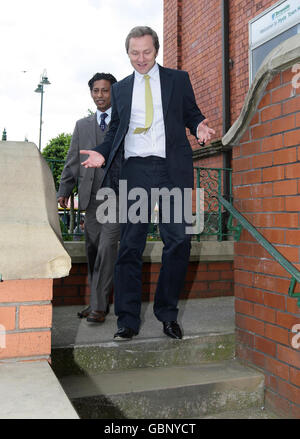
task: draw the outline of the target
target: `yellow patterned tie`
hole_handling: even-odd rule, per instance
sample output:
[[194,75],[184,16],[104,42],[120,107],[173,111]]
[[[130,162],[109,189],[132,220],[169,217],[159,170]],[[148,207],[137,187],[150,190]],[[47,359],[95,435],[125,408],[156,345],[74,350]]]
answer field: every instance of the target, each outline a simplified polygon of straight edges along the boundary
[[146,112],[145,119],[145,127],[143,128],[137,128],[134,130],[134,134],[138,134],[147,132],[149,128],[150,128],[153,121],[153,103],[151,90],[150,83],[150,76],[148,75],[144,75],[145,83],[145,107]]

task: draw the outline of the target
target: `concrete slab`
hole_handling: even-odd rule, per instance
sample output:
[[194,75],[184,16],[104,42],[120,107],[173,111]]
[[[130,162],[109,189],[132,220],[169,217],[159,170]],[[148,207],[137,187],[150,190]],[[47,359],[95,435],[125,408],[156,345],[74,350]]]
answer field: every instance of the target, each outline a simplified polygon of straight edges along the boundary
[[[234,320],[234,297],[219,297],[208,299],[191,299],[179,301],[179,309],[178,320],[183,329],[184,337],[188,337],[201,334],[216,334],[233,333],[235,329]],[[82,306],[64,306],[53,308],[52,345],[53,348],[109,342],[118,343],[113,341],[113,335],[116,331],[117,327],[117,320],[112,307],[110,313],[103,324],[95,324],[89,323],[84,319],[79,319],[76,313],[84,307]],[[141,315],[142,322],[140,332],[138,336],[134,337],[134,341],[149,339],[155,339],[160,338],[167,339],[162,330],[162,324],[157,320],[153,314],[153,303],[143,303]],[[124,342],[127,344],[132,342]]]
[[28,142],[16,142],[2,141],[0,145],[0,187],[6,189],[1,191],[0,216],[0,225],[2,232],[0,236],[0,266],[3,280],[58,278],[67,276],[71,268],[71,259],[64,247],[57,212],[56,192],[51,171],[47,163],[37,148],[35,144]]
[[196,419],[283,419],[281,417],[270,410],[263,407],[252,407],[243,410],[231,411],[227,411],[206,416],[199,418],[193,418]]
[[40,362],[10,363],[0,365],[0,419],[80,419],[53,372],[49,364],[45,360]]
[[104,395],[108,396],[156,390],[163,390],[187,386],[215,384],[222,388],[229,387],[239,387],[244,389],[263,383],[263,375],[255,370],[242,365],[236,360],[190,366],[145,368],[108,372],[95,375],[83,376],[72,376],[61,378],[60,382],[71,399],[76,398],[90,396]]
[[[221,261],[233,261],[234,257],[234,241],[223,241],[221,242],[213,240],[207,241],[209,240],[201,241],[200,242],[196,241],[191,241],[192,247],[191,245],[190,261],[212,262]],[[86,255],[85,242],[65,241],[64,245],[73,262],[71,263],[83,263],[87,262]],[[163,245],[162,241],[147,241],[143,255],[143,262],[160,263],[162,255]]]
[[95,375],[83,376],[70,376],[61,379],[62,385],[82,418],[133,418],[154,419],[198,417],[230,410],[234,411],[252,407],[262,407],[264,399],[264,376],[257,371],[241,365],[235,360],[228,360],[222,362],[180,367],[146,368],[103,373]]

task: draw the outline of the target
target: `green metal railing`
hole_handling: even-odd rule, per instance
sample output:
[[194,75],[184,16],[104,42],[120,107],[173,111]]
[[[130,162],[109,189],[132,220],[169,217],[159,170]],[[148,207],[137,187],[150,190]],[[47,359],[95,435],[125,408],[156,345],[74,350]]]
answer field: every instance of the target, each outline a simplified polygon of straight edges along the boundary
[[227,201],[223,196],[219,195],[218,198],[221,204],[227,209],[230,214],[230,218],[229,219],[232,225],[232,216],[237,220],[239,224],[239,228],[238,232],[240,235],[241,228],[244,227],[263,247],[270,254],[292,277],[291,279],[288,293],[290,297],[298,298],[297,304],[300,308],[300,293],[295,293],[295,288],[296,282],[300,282],[300,272],[280,253],[278,251],[266,238],[262,236],[254,226],[234,208],[232,204]]
[[[226,211],[218,200],[218,195],[224,195],[223,183],[226,172],[227,174],[227,181],[229,182],[227,190],[230,202],[232,202],[231,181],[232,170],[224,168],[216,168],[194,167],[196,183],[196,187],[204,189],[204,229],[202,233],[194,236],[192,239],[199,241],[208,237],[222,241],[227,239],[236,232],[227,226],[228,215]],[[70,215],[69,209],[59,209],[59,214],[61,222],[62,235],[65,240],[80,240],[85,238],[79,226],[80,219],[84,213],[75,209],[75,231],[69,231]],[[56,190],[58,190],[58,177],[61,173],[64,165],[64,160],[52,159],[46,159],[53,174],[56,186]],[[159,230],[159,225],[151,223],[149,228],[148,239],[153,240],[160,239]]]
[[53,175],[56,188],[57,191],[58,189],[59,184],[58,182],[58,178],[61,174],[64,167],[65,162],[66,161],[62,159],[58,159],[52,158],[54,159],[48,158],[46,158],[47,163],[48,163],[51,170],[52,174]]
[[[231,179],[232,173],[232,169],[228,168],[216,168],[194,167],[196,182],[196,187],[204,189],[204,229],[201,235],[197,235],[196,238],[199,242],[204,237],[215,236],[218,241],[222,241],[233,235],[233,230],[227,228],[228,214],[218,199],[226,190],[228,199],[232,204],[232,183]],[[228,187],[224,188],[224,177],[227,177]]]

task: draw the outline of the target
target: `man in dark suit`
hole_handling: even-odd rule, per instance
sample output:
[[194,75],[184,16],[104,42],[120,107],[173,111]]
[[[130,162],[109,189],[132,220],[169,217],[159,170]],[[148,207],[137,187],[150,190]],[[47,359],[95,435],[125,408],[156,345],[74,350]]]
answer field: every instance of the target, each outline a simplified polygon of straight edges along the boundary
[[100,202],[96,198],[97,192],[101,185],[105,173],[104,169],[83,168],[80,164],[80,150],[84,148],[90,149],[102,143],[109,126],[111,117],[111,85],[117,82],[113,75],[104,73],[96,73],[88,83],[90,90],[91,96],[97,108],[95,114],[77,121],[61,178],[58,194],[58,200],[62,208],[67,207],[69,198],[75,185],[78,184],[79,202],[80,209],[86,211],[84,228],[90,290],[90,305],[77,315],[81,317],[87,317],[87,321],[93,323],[103,323],[109,308],[109,296],[112,289],[114,264],[116,260],[119,235],[119,225],[111,223],[99,223],[95,215]]
[[[135,72],[112,87],[112,119],[110,128],[103,143],[91,151],[80,151],[90,156],[81,164],[85,167],[100,167],[104,165],[107,169],[121,157],[121,169],[120,180],[126,180],[128,193],[135,188],[143,188],[148,196],[148,206],[150,211],[150,193],[153,188],[181,189],[193,187],[193,171],[192,150],[186,137],[186,126],[202,144],[211,138],[215,131],[207,126],[207,121],[198,108],[187,72],[174,70],[161,67],[155,61],[159,47],[158,35],[149,27],[135,27],[129,34],[126,40],[126,49]],[[174,210],[169,221],[163,221],[162,201],[159,205],[161,217],[159,227],[164,246],[162,258],[162,264],[153,307],[156,318],[163,323],[163,331],[168,337],[182,339],[181,329],[177,321],[179,294],[184,282],[190,254],[190,236],[186,232],[186,220],[177,222],[174,211],[179,207],[174,202],[170,204]],[[149,223],[132,221],[128,218],[127,222],[121,225],[121,233],[120,248],[115,269],[115,312],[118,317],[118,330],[114,337],[118,340],[127,340],[138,334],[140,325],[142,256],[145,245]],[[133,205],[132,200],[125,200],[128,205],[128,213]],[[181,204],[179,210],[184,210]]]

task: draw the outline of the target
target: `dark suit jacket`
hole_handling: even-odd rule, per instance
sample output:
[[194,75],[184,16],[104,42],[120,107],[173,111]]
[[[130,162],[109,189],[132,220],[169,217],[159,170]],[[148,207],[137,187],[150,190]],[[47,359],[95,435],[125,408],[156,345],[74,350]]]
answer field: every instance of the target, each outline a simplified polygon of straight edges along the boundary
[[[163,113],[165,126],[166,144],[166,157],[168,173],[174,185],[180,187],[193,187],[193,171],[192,150],[186,135],[186,128],[189,129],[192,135],[196,136],[196,130],[199,123],[205,118],[196,104],[195,98],[191,83],[187,72],[170,69],[159,66],[162,100]],[[124,146],[124,139],[128,129],[131,112],[132,96],[134,80],[134,73],[112,86],[112,114],[110,128],[106,135],[103,143],[94,149],[105,157],[106,163],[105,167],[107,171],[113,162],[119,162]]]

